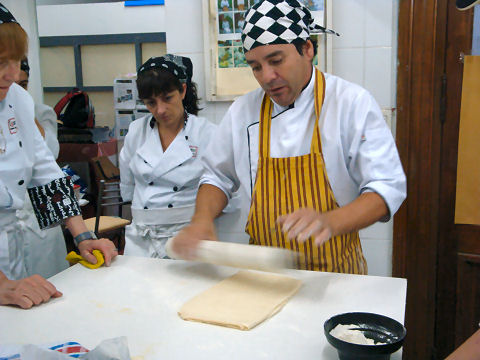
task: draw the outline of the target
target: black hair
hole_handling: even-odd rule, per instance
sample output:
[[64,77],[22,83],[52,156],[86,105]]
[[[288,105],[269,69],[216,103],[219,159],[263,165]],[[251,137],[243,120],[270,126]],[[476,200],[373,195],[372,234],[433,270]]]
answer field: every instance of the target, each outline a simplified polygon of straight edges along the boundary
[[[171,72],[156,68],[155,69],[144,71],[139,74],[137,80],[137,86],[139,97],[142,100],[165,94],[177,90],[183,93],[183,83],[174,75]],[[197,115],[200,109],[198,105],[199,99],[197,93],[197,88],[195,82],[187,81],[186,93],[183,101],[183,105],[186,111],[191,114]]]
[[299,54],[303,56],[303,47],[306,43],[306,42],[310,40],[312,43],[314,51],[314,56],[317,55],[317,41],[311,38],[306,39],[306,40],[299,38],[296,39],[292,41],[292,43],[296,48]]

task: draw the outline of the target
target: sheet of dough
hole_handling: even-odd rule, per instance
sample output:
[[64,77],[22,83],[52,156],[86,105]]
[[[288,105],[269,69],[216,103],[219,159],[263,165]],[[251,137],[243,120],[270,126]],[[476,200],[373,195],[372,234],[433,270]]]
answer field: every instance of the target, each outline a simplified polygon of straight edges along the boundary
[[249,330],[279,312],[289,299],[297,292],[301,285],[301,281],[287,276],[247,271],[240,271],[234,275],[222,281],[193,298],[183,305],[179,312],[180,317],[185,320],[202,322],[245,330]]

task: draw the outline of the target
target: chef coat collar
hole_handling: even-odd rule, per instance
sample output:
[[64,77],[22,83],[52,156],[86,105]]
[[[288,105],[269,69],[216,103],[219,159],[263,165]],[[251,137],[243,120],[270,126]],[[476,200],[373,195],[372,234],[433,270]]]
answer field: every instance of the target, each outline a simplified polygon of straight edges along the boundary
[[192,121],[187,123],[183,129],[178,134],[166,150],[162,152],[160,139],[156,130],[148,132],[145,142],[140,146],[136,152],[141,158],[153,168],[153,173],[154,177],[161,177],[166,173],[182,164],[193,156],[188,137],[190,130],[193,125]]
[[272,119],[280,114],[299,106],[297,106],[311,100],[313,95],[314,84],[315,69],[312,64],[312,70],[311,77],[309,81],[295,101],[291,104],[287,106],[282,106],[278,104],[272,99],[274,105],[272,113]]
[[[183,128],[184,130],[186,126],[188,121],[189,114],[185,111],[184,114],[184,124]],[[152,129],[154,129],[156,122],[156,120],[152,114],[152,117],[149,124]]]

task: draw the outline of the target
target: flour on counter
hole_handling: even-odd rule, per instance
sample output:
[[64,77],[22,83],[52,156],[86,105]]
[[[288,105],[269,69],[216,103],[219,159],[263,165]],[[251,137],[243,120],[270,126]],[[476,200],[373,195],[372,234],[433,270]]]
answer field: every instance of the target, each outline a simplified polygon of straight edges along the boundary
[[358,325],[351,324],[347,325],[339,324],[335,328],[330,331],[331,335],[341,340],[351,343],[363,345],[382,345],[386,343],[380,342],[376,342],[372,339],[366,337],[362,331],[358,330],[351,330],[358,327]]

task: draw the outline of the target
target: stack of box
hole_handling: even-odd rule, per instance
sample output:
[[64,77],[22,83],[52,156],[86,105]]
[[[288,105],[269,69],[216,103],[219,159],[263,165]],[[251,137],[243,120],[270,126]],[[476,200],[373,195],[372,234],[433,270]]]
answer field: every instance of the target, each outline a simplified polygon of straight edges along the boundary
[[138,118],[145,116],[149,113],[142,101],[138,98],[138,94],[136,86],[136,76],[126,76],[124,77],[115,78],[113,87],[115,111],[115,126],[114,133],[117,140],[123,140],[128,131],[129,126],[132,121]]

